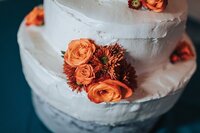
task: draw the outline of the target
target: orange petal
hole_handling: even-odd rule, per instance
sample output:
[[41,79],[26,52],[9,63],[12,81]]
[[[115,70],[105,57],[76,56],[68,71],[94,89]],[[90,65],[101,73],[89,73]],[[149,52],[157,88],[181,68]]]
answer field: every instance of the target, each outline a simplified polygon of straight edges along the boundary
[[123,83],[119,81],[115,80],[107,79],[109,80],[105,80],[104,82],[109,84],[113,83],[111,84],[115,84],[123,88],[121,90],[123,94],[123,98],[128,98],[133,95],[133,93],[132,89]]

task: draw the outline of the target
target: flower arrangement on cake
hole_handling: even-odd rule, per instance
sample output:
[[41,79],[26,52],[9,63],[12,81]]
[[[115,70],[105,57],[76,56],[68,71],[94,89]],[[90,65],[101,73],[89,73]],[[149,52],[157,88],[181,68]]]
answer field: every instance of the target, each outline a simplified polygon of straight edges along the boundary
[[[81,92],[83,90],[87,92],[88,97],[91,101],[95,103],[110,102],[118,102],[123,99],[126,99],[130,97],[134,94],[134,90],[137,88],[137,84],[136,79],[137,78],[135,68],[129,63],[127,61],[125,57],[126,50],[118,44],[114,44],[103,46],[96,44],[93,40],[89,39],[78,39],[70,42],[66,51],[62,51],[63,56],[64,60],[64,72],[68,81],[67,82],[70,87],[73,91]],[[170,62],[174,64],[180,62],[189,60],[193,58],[194,54],[191,48],[187,42],[184,41],[179,43],[177,47],[173,52],[170,57]],[[37,6],[26,16],[26,20],[25,25],[29,26],[33,25],[40,26],[44,24],[44,10],[42,6]],[[156,4],[163,6],[168,2],[164,0],[156,1]],[[154,3],[147,0],[146,2]],[[144,3],[144,0],[139,2]]]
[[62,51],[64,59],[64,73],[66,74],[69,86],[71,87],[73,91],[77,90],[77,92],[84,90],[88,93],[88,97],[91,101],[96,103],[107,102],[118,102],[122,99],[130,98],[133,94],[133,93],[137,86],[136,79],[136,73],[134,67],[128,63],[125,57],[125,50],[119,44],[115,44],[104,46],[97,45],[95,42],[89,39],[80,39],[78,40],[74,40],[69,43],[67,51]]
[[146,9],[151,10],[155,12],[160,12],[164,11],[168,4],[168,0],[128,0],[128,2],[129,8],[133,9],[137,9],[137,10],[142,8],[142,7]]
[[[125,0],[125,4],[120,0],[96,0],[91,2],[67,0],[44,0],[45,14],[42,6],[36,7],[27,15],[19,30],[18,38],[24,74],[33,91],[33,100],[36,112],[47,127],[53,132],[72,132],[76,133],[85,132],[97,132],[114,133],[118,132],[129,133],[142,133],[150,130],[160,116],[168,111],[177,101],[196,69],[196,56],[195,49],[188,36],[184,34],[186,15],[187,10],[185,1],[180,2],[171,0],[166,13],[157,14],[157,12],[164,12],[167,6],[169,0]],[[61,59],[59,51],[63,50]],[[102,42],[102,45],[96,43],[96,41]],[[66,42],[69,43],[66,50]],[[91,39],[82,38],[86,36]],[[78,36],[83,39],[77,39]],[[94,17],[98,15],[98,19]],[[111,43],[114,41],[118,43]]]

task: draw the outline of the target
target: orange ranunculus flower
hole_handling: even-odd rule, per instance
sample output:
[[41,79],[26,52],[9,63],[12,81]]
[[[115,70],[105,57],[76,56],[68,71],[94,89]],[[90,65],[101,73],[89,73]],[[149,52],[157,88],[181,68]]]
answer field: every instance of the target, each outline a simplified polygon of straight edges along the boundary
[[26,24],[27,26],[31,25],[35,25],[39,26],[43,24],[44,24],[44,10],[42,6],[38,6],[40,7],[35,7],[26,17]]
[[95,74],[92,66],[88,64],[85,64],[78,66],[75,71],[75,75],[76,81],[78,84],[86,85],[90,84],[95,77]]
[[182,42],[180,42],[180,43],[174,51],[170,57],[170,61],[173,63],[175,63],[183,61],[187,61],[193,58],[194,57],[194,53],[193,53],[192,49],[188,43],[189,42],[184,41]]
[[95,45],[91,40],[87,39],[82,39],[78,40],[75,40],[71,41],[68,47],[68,49],[64,56],[64,59],[66,63],[73,67],[77,67],[78,66],[86,63],[90,60],[93,55],[94,51],[95,53],[96,47]]
[[121,100],[122,99],[130,97],[133,93],[132,89],[128,87],[128,86],[121,82],[116,80],[115,80],[108,79],[101,82],[95,83],[91,85],[87,88],[88,94],[88,98],[92,101],[96,103],[107,102],[117,102]]
[[147,8],[156,12],[162,12],[166,7],[168,3],[168,0],[142,0],[143,5]]

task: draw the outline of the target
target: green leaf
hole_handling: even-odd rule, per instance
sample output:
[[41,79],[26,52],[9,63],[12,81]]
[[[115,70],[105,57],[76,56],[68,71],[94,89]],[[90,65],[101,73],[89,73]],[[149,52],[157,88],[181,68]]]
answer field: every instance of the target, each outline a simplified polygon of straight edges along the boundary
[[65,51],[61,51],[62,54],[64,55],[66,52]]
[[109,59],[105,56],[104,55],[101,59],[101,60],[103,64],[107,64],[108,60]]

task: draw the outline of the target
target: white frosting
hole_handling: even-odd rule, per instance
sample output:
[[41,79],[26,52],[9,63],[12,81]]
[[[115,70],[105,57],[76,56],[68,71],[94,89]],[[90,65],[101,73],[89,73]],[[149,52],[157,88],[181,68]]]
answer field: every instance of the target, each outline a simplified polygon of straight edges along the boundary
[[33,93],[32,97],[33,99],[33,104],[36,112],[38,116],[47,127],[54,133],[88,133],[89,131],[93,133],[126,133],[131,131],[131,133],[147,133],[153,126],[157,121],[160,118],[154,118],[139,122],[131,121],[129,123],[115,126],[115,127],[107,125],[100,125],[93,122],[88,122],[82,121],[75,119],[60,111],[54,107],[50,105],[44,100]]
[[165,65],[168,60],[168,58],[171,53],[180,39],[184,31],[187,14],[187,7],[186,0],[169,0],[169,4],[164,12],[160,13],[157,13],[150,11],[133,10],[128,8],[127,0],[57,0],[44,0],[45,16],[45,28],[44,33],[51,46],[55,48],[57,52],[59,52],[66,49],[68,43],[72,40],[82,38],[91,38],[99,44],[106,45],[115,42],[119,42],[129,52],[131,57],[134,57],[134,60],[130,58],[130,62],[134,65],[136,69],[138,74],[150,71],[155,69],[159,66]]
[[138,80],[139,86],[132,98],[122,101],[118,103],[107,103],[97,104],[90,102],[84,92],[78,94],[74,92],[67,86],[65,76],[62,71],[63,61],[61,54],[57,53],[56,49],[50,45],[43,35],[44,28],[32,27],[25,27],[23,22],[18,34],[18,41],[20,46],[20,50],[24,73],[27,80],[29,84],[35,93],[44,99],[50,104],[56,108],[69,115],[80,120],[87,121],[92,121],[97,123],[106,124],[113,124],[126,122],[132,120],[139,121],[159,116],[169,110],[175,103],[184,89],[184,88],[194,72],[196,68],[196,63],[195,59],[186,62],[180,63],[173,65],[169,63],[164,67],[152,72],[145,75],[140,75]]

